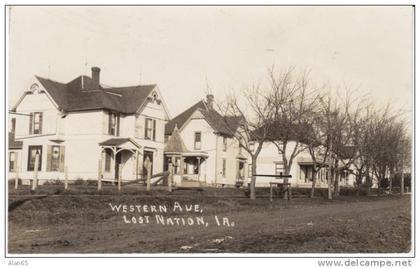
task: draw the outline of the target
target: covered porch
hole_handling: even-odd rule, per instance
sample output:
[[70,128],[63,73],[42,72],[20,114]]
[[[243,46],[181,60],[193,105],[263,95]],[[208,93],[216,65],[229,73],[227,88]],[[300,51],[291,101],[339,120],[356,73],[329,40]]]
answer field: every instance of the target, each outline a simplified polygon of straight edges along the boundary
[[207,183],[206,179],[207,179],[206,169],[205,167],[208,156],[207,152],[197,152],[175,153],[165,153],[164,170],[168,170],[169,163],[172,163],[174,168],[174,181],[179,183],[194,182],[198,182]]
[[177,126],[175,126],[174,130],[167,142],[164,152],[164,170],[167,171],[170,163],[173,165],[174,171],[174,181],[175,185],[190,186],[192,187],[207,183],[206,165],[206,161],[209,157],[207,152],[199,151],[189,151],[186,147],[181,137]]
[[129,138],[112,138],[100,143],[101,152],[98,170],[101,170],[102,178],[105,181],[117,182],[119,177],[124,181],[136,180],[140,178],[139,173],[140,167],[139,160],[141,153],[141,146],[133,140]]
[[297,183],[301,185],[312,185],[313,176],[316,168],[318,171],[316,175],[316,186],[321,186],[327,183],[328,167],[329,166],[325,164],[320,161],[313,161],[313,159],[309,157],[301,157],[297,159],[297,162],[299,166],[299,173],[297,179],[298,179]]

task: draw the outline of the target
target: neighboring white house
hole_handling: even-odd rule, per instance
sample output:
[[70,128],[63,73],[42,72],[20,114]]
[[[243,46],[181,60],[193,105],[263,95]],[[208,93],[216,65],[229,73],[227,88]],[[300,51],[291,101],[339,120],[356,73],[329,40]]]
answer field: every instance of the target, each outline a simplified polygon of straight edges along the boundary
[[169,119],[168,112],[159,89],[156,85],[143,85],[124,87],[106,87],[100,84],[100,71],[99,67],[92,67],[92,78],[87,76],[80,76],[67,83],[62,83],[35,76],[18,101],[11,109],[10,114],[13,119],[11,138],[9,142],[9,161],[10,169],[9,179],[16,175],[16,171],[23,180],[32,178],[34,174],[35,155],[39,155],[38,175],[41,183],[45,180],[63,179],[66,169],[69,180],[82,179],[97,179],[99,167],[105,180],[114,180],[120,174],[124,180],[136,179],[144,174],[144,167],[143,162],[147,157],[152,161],[153,173],[161,172],[163,167],[164,134],[165,124]]
[[[292,187],[312,187],[312,178],[314,170],[314,162],[308,150],[304,148],[305,144],[300,143],[298,144],[304,150],[297,155],[291,165],[290,173],[291,177],[287,182],[290,182]],[[265,142],[260,152],[257,162],[257,174],[280,175],[280,173],[284,173],[285,168],[283,162],[282,155],[279,151],[276,145],[271,142]],[[323,188],[327,187],[327,173],[329,168],[321,163],[321,161],[317,161],[316,166],[321,169],[317,172],[316,187],[319,188]],[[340,170],[340,186],[349,187],[354,187],[355,176],[345,169]],[[269,186],[269,181],[275,181],[278,179],[267,177],[257,177],[256,184],[257,187]],[[289,160],[293,150],[296,145],[296,141],[291,141],[287,143],[286,155]],[[247,181],[250,182],[251,178],[251,174],[249,171]],[[248,169],[251,170],[251,163],[249,163]]]
[[180,176],[184,185],[209,185],[220,186],[242,184],[246,177],[247,158],[244,156],[243,149],[239,147],[239,144],[232,134],[235,132],[239,125],[239,117],[224,117],[217,112],[213,107],[213,103],[214,99],[213,95],[207,95],[207,99],[198,102],[168,122],[165,128],[165,134],[167,137],[167,143],[165,149],[165,169],[167,169],[169,161],[175,164],[175,173]]

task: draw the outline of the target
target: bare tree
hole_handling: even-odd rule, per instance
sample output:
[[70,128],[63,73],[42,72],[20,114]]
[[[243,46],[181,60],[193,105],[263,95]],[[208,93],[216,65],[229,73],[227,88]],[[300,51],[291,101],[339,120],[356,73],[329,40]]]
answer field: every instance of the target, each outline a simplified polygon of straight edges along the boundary
[[[307,149],[307,140],[306,136],[308,129],[310,116],[313,112],[316,98],[313,91],[309,89],[309,84],[308,71],[296,76],[295,77],[293,68],[285,72],[276,73],[273,67],[269,71],[269,91],[267,97],[267,102],[271,104],[273,111],[273,117],[270,125],[268,138],[277,148],[281,155],[284,168],[284,174],[289,175],[293,162],[298,155]],[[289,180],[285,178],[285,184]]]
[[[254,86],[244,91],[242,95],[243,98],[239,99],[234,95],[228,96],[225,104],[219,105],[219,109],[227,120],[229,117],[235,116],[240,118],[240,123],[237,130],[232,130],[232,135],[238,142],[240,147],[244,148],[251,158],[251,171],[252,173],[250,185],[250,198],[255,200],[256,196],[255,192],[257,160],[265,141],[267,141],[270,129],[269,129],[273,114],[273,106],[267,100],[266,96],[259,86]],[[228,120],[225,123],[229,124]]]

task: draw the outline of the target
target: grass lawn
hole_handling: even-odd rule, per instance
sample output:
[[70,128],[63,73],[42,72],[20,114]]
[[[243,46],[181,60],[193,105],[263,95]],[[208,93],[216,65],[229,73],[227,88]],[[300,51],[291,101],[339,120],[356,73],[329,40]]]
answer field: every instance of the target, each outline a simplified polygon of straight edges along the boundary
[[[117,192],[116,187],[106,186],[100,195],[96,191],[94,186],[81,186],[71,185],[67,192],[62,191],[62,186],[49,185],[39,187],[36,194],[38,199],[27,199],[30,195],[29,186],[22,186],[17,190],[9,189],[8,242],[9,253],[160,253],[187,252],[280,253],[313,253],[317,252],[340,253],[397,253],[410,251],[411,239],[411,196],[360,196],[345,196],[329,201],[321,197],[313,198],[297,198],[287,202],[277,197],[271,204],[265,190],[260,192],[257,200],[248,200],[241,189],[220,189],[206,188],[201,191],[193,190],[179,190],[169,193],[163,189],[158,189],[148,192],[138,186],[123,188],[122,193]],[[112,211],[110,204],[120,206],[120,212]],[[167,208],[166,212],[152,210],[153,205],[158,210],[159,206]],[[165,224],[155,218],[160,215]],[[144,222],[146,216],[149,216],[149,223]],[[126,204],[126,213],[121,211]],[[172,210],[179,205],[182,209]],[[194,223],[190,225],[190,217]]]

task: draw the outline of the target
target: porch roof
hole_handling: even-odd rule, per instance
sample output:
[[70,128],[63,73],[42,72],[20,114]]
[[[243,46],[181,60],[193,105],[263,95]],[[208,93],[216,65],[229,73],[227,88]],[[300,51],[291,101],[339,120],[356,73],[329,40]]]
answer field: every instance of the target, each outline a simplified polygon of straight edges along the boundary
[[187,157],[200,157],[205,158],[209,157],[208,153],[203,151],[188,151],[190,152],[186,152],[182,154],[182,156]]
[[188,150],[184,143],[182,138],[179,132],[177,125],[175,125],[175,128],[171,136],[170,136],[164,149],[166,155],[167,154],[182,154],[188,152]]
[[111,146],[119,147],[127,143],[130,143],[134,145],[135,147],[140,148],[142,147],[136,142],[130,138],[113,138],[106,140],[98,144],[101,146],[108,146],[113,147]]
[[311,165],[311,166],[315,164],[318,165],[323,166],[327,166],[327,164],[323,163],[320,161],[318,161],[314,162],[312,158],[308,158],[304,157],[306,158],[299,158],[297,161],[298,164],[301,165]]

